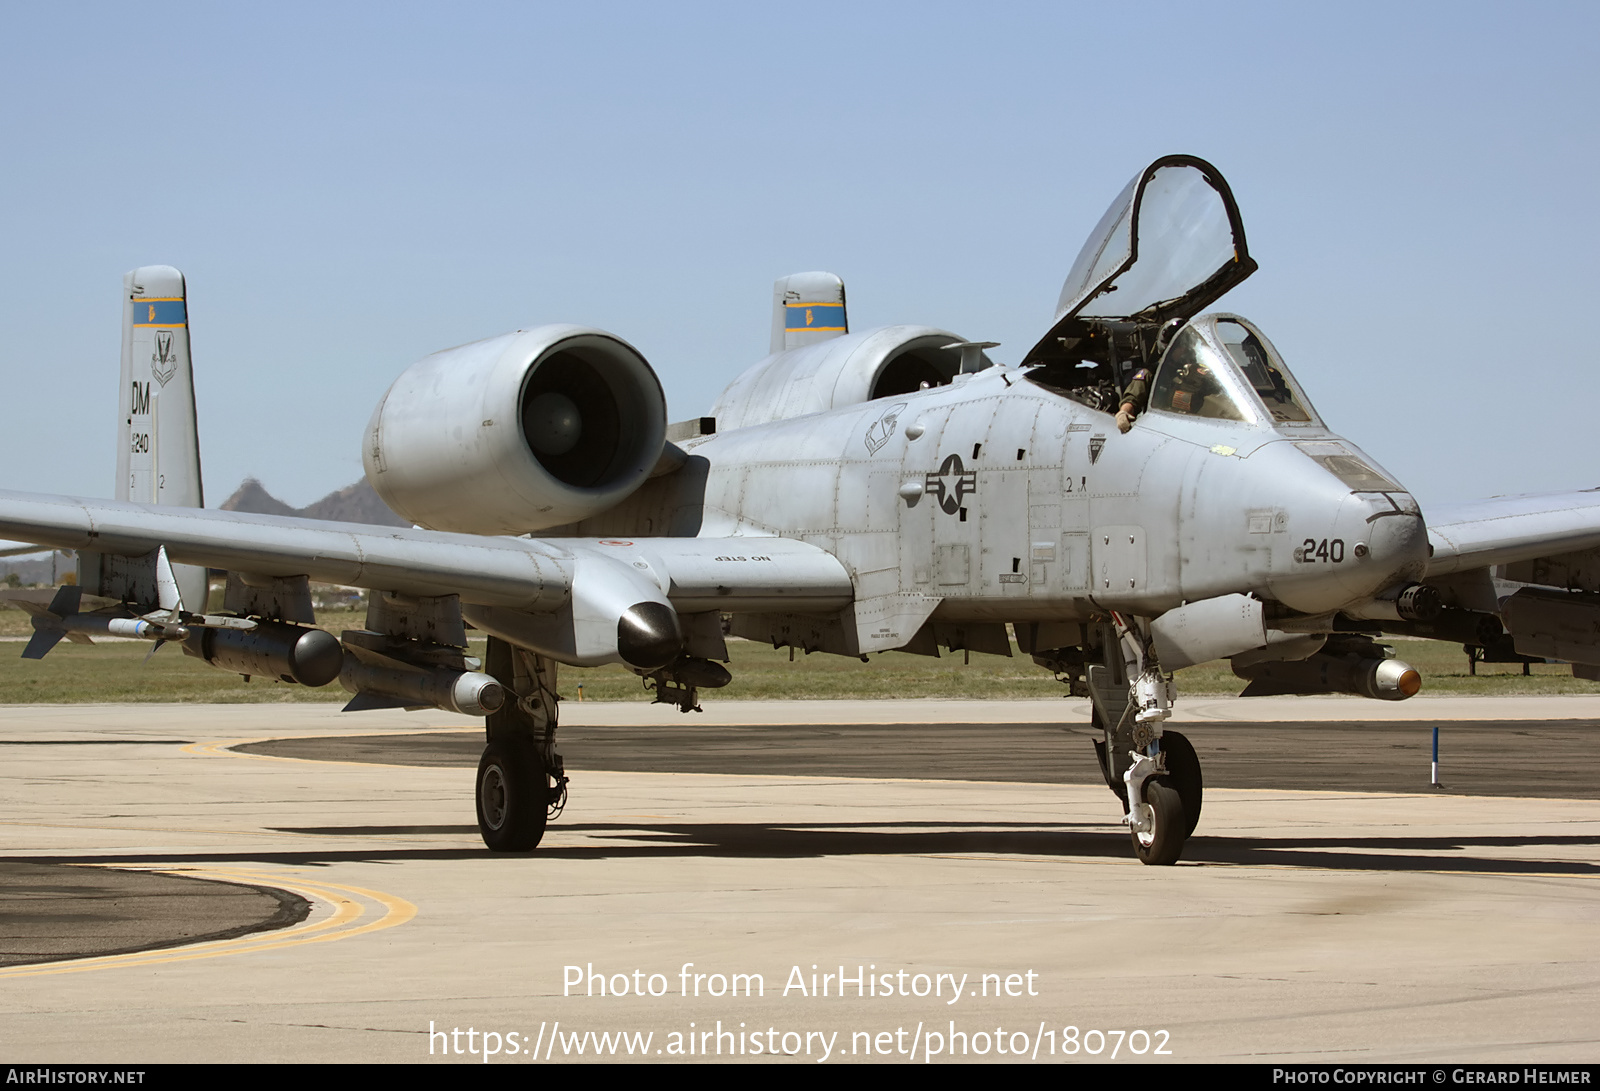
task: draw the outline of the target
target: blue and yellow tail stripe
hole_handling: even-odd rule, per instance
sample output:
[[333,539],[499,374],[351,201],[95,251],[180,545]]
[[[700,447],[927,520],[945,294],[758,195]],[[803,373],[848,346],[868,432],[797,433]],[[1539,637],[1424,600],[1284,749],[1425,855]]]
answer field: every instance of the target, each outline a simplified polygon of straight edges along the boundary
[[847,333],[846,307],[842,304],[808,303],[786,302],[785,329],[789,331],[813,331]]
[[132,300],[134,326],[186,326],[186,306],[183,298],[137,299]]

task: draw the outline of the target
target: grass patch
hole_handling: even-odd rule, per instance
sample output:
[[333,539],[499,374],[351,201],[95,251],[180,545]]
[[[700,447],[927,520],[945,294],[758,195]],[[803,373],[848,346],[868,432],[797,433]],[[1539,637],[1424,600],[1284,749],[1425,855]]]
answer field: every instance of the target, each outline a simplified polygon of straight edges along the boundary
[[[1021,654],[1010,658],[974,653],[968,665],[959,652],[936,659],[899,653],[874,655],[868,663],[822,653],[807,656],[744,641],[729,642],[733,682],[723,690],[704,693],[704,699],[893,699],[916,698],[1020,699],[1064,696],[1065,688]],[[0,644],[0,704],[174,702],[213,703],[299,702],[343,702],[349,695],[337,684],[313,689],[257,678],[246,684],[240,676],[218,670],[167,646],[145,661],[150,646],[139,641],[86,646],[63,642],[43,661],[21,660],[21,643]],[[1600,693],[1600,684],[1574,679],[1566,665],[1535,664],[1526,678],[1517,664],[1479,664],[1476,678],[1468,675],[1466,658],[1459,645],[1417,640],[1395,640],[1396,653],[1424,675],[1423,694],[1493,695]],[[586,701],[647,701],[652,698],[640,679],[618,666],[583,670],[566,668],[560,674],[560,690],[567,700],[577,700],[580,684]],[[1180,696],[1236,695],[1244,686],[1222,662],[1180,670],[1177,677]],[[361,611],[319,611],[318,624],[334,633],[363,625]],[[31,631],[20,611],[0,609],[0,635],[22,636]],[[482,639],[475,641],[474,653],[482,655]]]

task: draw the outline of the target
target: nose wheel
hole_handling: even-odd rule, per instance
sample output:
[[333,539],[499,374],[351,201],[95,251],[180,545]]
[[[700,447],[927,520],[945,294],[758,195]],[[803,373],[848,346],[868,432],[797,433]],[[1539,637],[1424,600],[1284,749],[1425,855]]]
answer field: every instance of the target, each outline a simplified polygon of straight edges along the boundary
[[[1169,865],[1177,861],[1197,824],[1202,805],[1203,785],[1198,759],[1186,736],[1167,730],[1145,745],[1145,752],[1127,751],[1127,763],[1117,795],[1127,808],[1125,820],[1129,827],[1136,855],[1144,864]],[[1104,754],[1113,753],[1109,745],[1097,743],[1097,750],[1102,756],[1102,769],[1112,781]]]
[[1186,819],[1182,799],[1176,791],[1152,779],[1144,786],[1145,801],[1130,811],[1133,847],[1140,862],[1151,865],[1170,865],[1176,863],[1182,852],[1191,826]]
[[[1203,802],[1203,779],[1197,754],[1188,739],[1178,731],[1166,730],[1156,738],[1157,755],[1139,754],[1129,731],[1106,730],[1097,709],[1093,725],[1103,731],[1103,738],[1094,740],[1095,753],[1107,785],[1122,805],[1137,857],[1145,864],[1170,865],[1179,859],[1188,839],[1198,824]],[[1128,807],[1129,798],[1140,800],[1136,807]]]

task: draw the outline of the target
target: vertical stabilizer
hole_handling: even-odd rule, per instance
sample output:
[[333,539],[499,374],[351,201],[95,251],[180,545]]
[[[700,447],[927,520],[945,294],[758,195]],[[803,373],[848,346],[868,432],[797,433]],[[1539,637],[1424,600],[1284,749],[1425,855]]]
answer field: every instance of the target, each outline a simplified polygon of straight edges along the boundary
[[774,282],[771,352],[775,353],[844,335],[848,330],[844,285],[838,276],[825,272],[810,272],[789,275]]
[[[124,280],[116,499],[141,503],[202,508],[203,500],[185,282],[182,272],[168,266],[149,266],[125,274]],[[204,611],[207,586],[205,568],[187,565],[171,566],[186,608]]]

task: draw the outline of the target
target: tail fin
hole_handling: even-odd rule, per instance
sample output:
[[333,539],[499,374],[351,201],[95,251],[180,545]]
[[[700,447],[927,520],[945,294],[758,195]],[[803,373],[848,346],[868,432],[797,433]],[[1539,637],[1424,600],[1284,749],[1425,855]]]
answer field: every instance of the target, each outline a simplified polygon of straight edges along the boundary
[[[203,499],[185,281],[181,272],[169,266],[149,266],[125,274],[124,281],[116,498],[141,503],[202,508]],[[204,567],[173,564],[172,569],[185,608],[198,612],[205,611],[207,583]],[[80,580],[87,591],[122,597],[108,583],[97,557],[85,556],[80,560]]]
[[123,316],[120,407],[121,415],[116,498],[133,502],[194,507],[203,505],[184,275],[177,270],[163,265],[137,269],[124,276],[125,298]]
[[844,284],[838,276],[823,271],[788,275],[774,284],[771,351],[775,353],[840,336],[848,332]]

